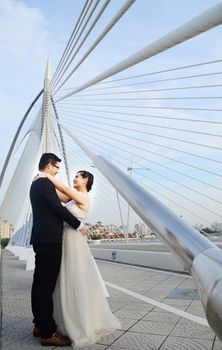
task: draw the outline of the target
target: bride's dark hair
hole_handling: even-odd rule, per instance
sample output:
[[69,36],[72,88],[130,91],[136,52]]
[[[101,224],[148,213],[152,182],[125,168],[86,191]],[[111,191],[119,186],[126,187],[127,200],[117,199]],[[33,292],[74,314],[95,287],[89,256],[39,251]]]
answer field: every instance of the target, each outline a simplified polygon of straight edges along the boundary
[[93,184],[94,178],[94,176],[89,172],[84,170],[81,170],[77,172],[84,178],[87,178],[88,180],[86,186],[87,191],[89,192],[91,189]]

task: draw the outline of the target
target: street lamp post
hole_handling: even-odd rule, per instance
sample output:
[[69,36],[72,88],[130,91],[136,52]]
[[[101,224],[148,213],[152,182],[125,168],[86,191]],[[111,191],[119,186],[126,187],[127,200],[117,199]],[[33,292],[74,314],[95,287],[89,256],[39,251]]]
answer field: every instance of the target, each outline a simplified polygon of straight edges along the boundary
[[[131,162],[131,166],[128,166],[126,170],[130,172],[130,177],[132,177],[132,171],[135,170],[150,170],[150,168],[140,167],[133,167],[132,164],[132,159]],[[127,222],[126,237],[126,242],[128,245],[129,239],[129,221],[130,207],[128,203],[127,218]]]

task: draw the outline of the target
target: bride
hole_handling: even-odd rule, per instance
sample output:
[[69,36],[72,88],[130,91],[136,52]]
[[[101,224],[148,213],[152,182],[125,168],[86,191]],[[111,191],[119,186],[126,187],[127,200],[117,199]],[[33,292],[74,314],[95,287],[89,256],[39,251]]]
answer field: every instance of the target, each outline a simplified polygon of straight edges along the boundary
[[[112,313],[104,293],[105,286],[93,257],[88,246],[86,238],[78,231],[74,230],[72,227],[65,223],[64,225],[62,251],[62,258],[60,271],[53,297],[54,299],[54,317],[60,332],[69,336],[73,346],[82,346],[91,345],[97,342],[101,336],[107,335],[121,328],[119,321]],[[74,178],[73,185],[74,189],[69,188],[61,181],[48,174],[44,174],[55,185],[59,197],[62,202],[66,203],[66,208],[76,217],[82,222],[86,221],[87,215],[90,205],[90,200],[88,195],[93,183],[93,175],[86,171],[79,171]]]

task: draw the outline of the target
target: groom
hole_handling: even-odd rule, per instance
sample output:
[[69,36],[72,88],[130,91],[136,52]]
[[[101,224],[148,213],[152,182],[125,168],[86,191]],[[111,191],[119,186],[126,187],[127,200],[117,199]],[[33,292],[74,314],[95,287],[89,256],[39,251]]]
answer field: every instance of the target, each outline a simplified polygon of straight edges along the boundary
[[[62,205],[58,197],[54,186],[50,180],[42,177],[35,180],[32,184],[30,190],[30,197],[33,214],[33,223],[31,239],[30,243],[33,245],[33,249],[35,253],[35,267],[33,279],[31,300],[32,298],[32,310],[34,318],[33,322],[34,326],[33,335],[37,337],[41,335],[41,345],[46,346],[67,346],[71,344],[70,339],[56,331],[57,327],[53,318],[53,301],[52,297],[60,267],[62,251],[63,220],[75,229],[80,229],[82,234],[86,234],[87,228]],[[54,153],[44,153],[40,159],[39,166],[39,171],[55,176],[58,172],[61,160]]]

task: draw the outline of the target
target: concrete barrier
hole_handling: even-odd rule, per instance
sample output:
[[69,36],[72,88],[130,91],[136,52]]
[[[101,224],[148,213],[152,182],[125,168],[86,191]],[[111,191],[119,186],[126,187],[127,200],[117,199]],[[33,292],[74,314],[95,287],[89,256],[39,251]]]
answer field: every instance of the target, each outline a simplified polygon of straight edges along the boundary
[[25,247],[19,246],[13,246],[13,252],[12,253],[16,256],[14,257],[18,257],[18,259],[20,255],[24,248]]
[[32,248],[29,248],[28,250],[27,259],[26,266],[26,270],[29,270],[33,271],[35,266],[35,254]]
[[[186,268],[178,258],[169,252],[138,251],[134,250],[108,249],[97,248],[93,246],[90,246],[94,258],[104,260],[132,265],[152,268],[170,271],[179,272],[188,272]],[[19,260],[27,260],[26,265],[26,270],[34,270],[35,262],[35,254],[32,248],[27,248],[15,246],[9,246],[8,250],[17,256],[19,256]]]
[[28,257],[28,252],[33,249],[29,247],[25,247],[20,251],[19,260],[26,261],[27,261]]
[[129,250],[123,250],[105,249],[90,247],[94,258],[104,260],[121,263],[129,264],[133,265],[159,269],[170,271],[179,272],[187,272],[186,268],[176,256],[169,252],[153,252]]

